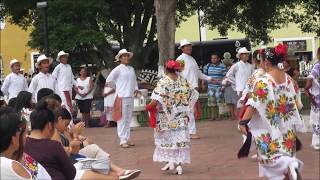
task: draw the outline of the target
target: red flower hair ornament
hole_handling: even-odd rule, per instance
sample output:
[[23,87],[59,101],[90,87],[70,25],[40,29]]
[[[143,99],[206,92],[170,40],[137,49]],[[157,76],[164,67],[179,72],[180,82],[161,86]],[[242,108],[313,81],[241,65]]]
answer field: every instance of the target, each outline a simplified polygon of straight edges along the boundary
[[175,70],[179,70],[180,66],[180,63],[174,60],[170,59],[169,59],[166,64],[166,68],[168,69]]
[[279,44],[273,49],[275,49],[275,53],[278,57],[282,57],[283,59],[281,60],[285,61],[286,57],[287,57],[288,47],[287,45]]

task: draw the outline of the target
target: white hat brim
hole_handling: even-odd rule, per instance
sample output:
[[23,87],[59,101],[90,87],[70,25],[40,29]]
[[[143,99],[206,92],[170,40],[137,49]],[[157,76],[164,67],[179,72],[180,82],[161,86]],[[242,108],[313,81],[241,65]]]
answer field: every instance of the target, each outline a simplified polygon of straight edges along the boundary
[[179,46],[178,49],[182,49],[184,47],[182,46],[191,45],[193,44],[189,42],[185,44]]
[[122,52],[124,53],[120,53],[115,56],[115,59],[117,59],[113,62],[119,62],[120,60],[120,56],[122,56],[124,54],[128,54],[129,55],[129,59],[131,59],[133,55],[133,53],[131,52]]
[[69,58],[69,53],[64,53],[59,55],[58,54],[56,61],[60,61],[60,57],[63,56],[68,56]]
[[36,66],[37,69],[38,67],[38,66],[41,62],[45,60],[49,60],[49,65],[51,65],[53,61],[51,58],[46,58],[48,59],[42,59],[38,62],[37,62],[35,66]]
[[12,60],[9,65],[10,69],[14,64],[18,63],[21,64],[21,62],[17,60]]
[[236,56],[238,58],[240,58],[240,55],[243,54],[250,54],[252,52],[250,51],[243,51],[245,52],[237,53]]

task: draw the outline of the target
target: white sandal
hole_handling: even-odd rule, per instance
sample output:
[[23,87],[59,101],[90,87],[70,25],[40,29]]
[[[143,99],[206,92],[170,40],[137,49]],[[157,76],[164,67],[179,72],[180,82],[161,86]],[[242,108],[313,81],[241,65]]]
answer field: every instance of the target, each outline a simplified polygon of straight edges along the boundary
[[182,166],[180,165],[179,164],[176,168],[176,174],[178,175],[182,175],[183,174],[182,170]]
[[173,170],[174,170],[175,166],[174,168],[174,163],[172,162],[168,162],[165,166],[161,168],[162,171]]
[[125,170],[122,176],[121,174],[119,177],[119,180],[128,180],[133,179],[139,176],[141,172],[141,170]]

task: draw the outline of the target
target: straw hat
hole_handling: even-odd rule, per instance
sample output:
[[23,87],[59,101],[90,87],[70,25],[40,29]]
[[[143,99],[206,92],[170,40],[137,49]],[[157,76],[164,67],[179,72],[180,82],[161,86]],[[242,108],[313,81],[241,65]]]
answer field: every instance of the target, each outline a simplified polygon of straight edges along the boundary
[[250,51],[248,51],[246,47],[243,47],[239,49],[236,55],[237,58],[240,58],[240,55],[243,54],[248,54],[252,52]]
[[129,59],[131,59],[133,55],[133,53],[131,52],[129,52],[125,49],[121,49],[115,57],[116,60],[113,62],[119,62],[120,61],[120,57],[124,54],[128,54],[129,55]]
[[232,64],[234,60],[232,59],[231,58],[231,54],[229,52],[225,52],[223,55],[224,59],[222,59],[222,63],[225,64]]
[[40,55],[37,59],[36,65],[35,65],[37,69],[38,67],[38,66],[41,62],[45,60],[49,60],[49,65],[52,64],[52,59],[45,56],[47,55],[44,54]]
[[186,39],[182,39],[180,42],[180,46],[177,48],[180,49],[184,46],[187,45],[192,45],[192,43],[191,43]]
[[20,61],[16,59],[12,59],[9,64],[10,68],[15,64],[18,63],[20,63]]
[[67,53],[62,50],[62,51],[59,52],[57,56],[57,59],[55,60],[60,61],[60,57],[63,56],[69,56],[69,53]]

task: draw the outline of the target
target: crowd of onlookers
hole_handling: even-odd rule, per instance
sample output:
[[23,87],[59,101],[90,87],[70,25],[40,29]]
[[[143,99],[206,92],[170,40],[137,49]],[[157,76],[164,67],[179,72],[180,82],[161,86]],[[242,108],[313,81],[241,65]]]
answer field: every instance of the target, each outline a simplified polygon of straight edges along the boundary
[[[4,102],[0,110],[1,158],[1,178],[6,179],[119,179],[130,179],[137,176],[140,172],[139,170],[126,170],[118,166],[111,162],[109,154],[95,144],[87,137],[81,134],[86,124],[82,122],[76,123],[72,121],[71,115],[67,109],[61,106],[61,97],[49,89],[44,88],[39,91],[37,96],[38,100],[37,104],[32,104],[32,93],[25,91],[19,92],[17,97],[10,100],[7,106]],[[83,168],[81,158],[91,158],[97,160],[87,169]]]
[[[29,85],[27,81],[20,71],[20,62],[14,59],[10,63],[11,72],[6,78],[1,88],[0,101],[0,128],[1,146],[0,150],[1,156],[1,179],[109,179],[132,179],[136,177],[140,174],[140,170],[130,170],[122,168],[111,162],[109,154],[82,133],[88,121],[92,97],[91,93],[92,87],[92,80],[86,76],[86,69],[81,69],[79,78],[75,82],[70,65],[67,64],[68,53],[61,51],[58,55],[57,59],[60,63],[55,69],[51,75],[48,71],[52,60],[43,55],[39,56],[36,65],[40,72],[33,77]],[[80,111],[83,115],[83,121],[79,121],[74,115],[74,110],[71,103],[72,97],[70,91],[74,88],[77,94],[76,99],[80,107]]]

